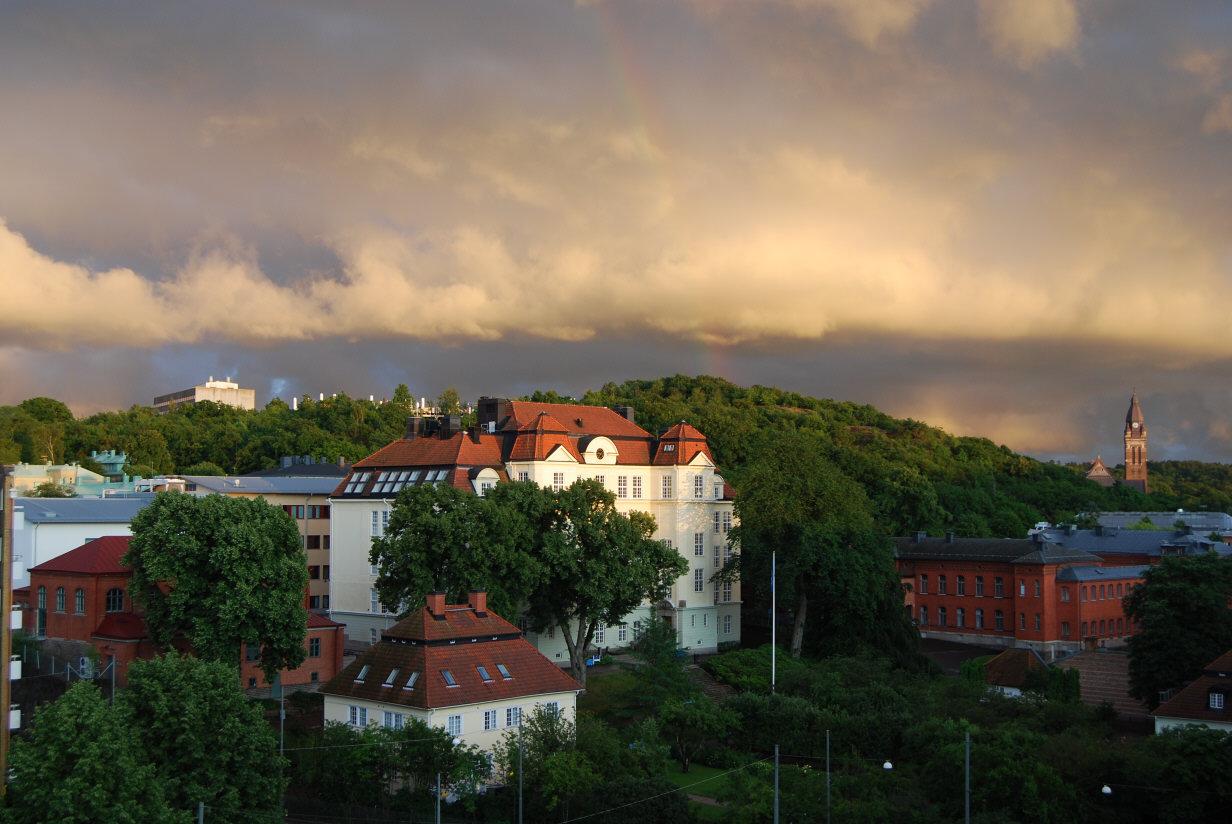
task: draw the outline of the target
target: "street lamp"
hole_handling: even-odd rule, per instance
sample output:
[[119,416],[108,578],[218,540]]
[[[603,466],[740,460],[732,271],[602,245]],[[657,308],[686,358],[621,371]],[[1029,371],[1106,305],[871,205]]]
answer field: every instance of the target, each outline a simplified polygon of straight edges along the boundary
[[1112,788],[1108,784],[1104,784],[1101,789],[1101,793],[1105,796],[1112,796],[1113,792]]
[[883,770],[887,771],[891,771],[893,768],[893,764],[887,759],[882,765]]

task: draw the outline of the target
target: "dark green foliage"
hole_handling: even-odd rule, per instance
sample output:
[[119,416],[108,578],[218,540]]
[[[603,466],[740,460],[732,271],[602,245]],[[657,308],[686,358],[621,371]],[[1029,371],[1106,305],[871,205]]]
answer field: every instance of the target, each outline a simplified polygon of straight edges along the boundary
[[681,766],[682,772],[688,772],[691,762],[705,748],[715,749],[735,725],[738,717],[734,712],[712,701],[704,695],[699,694],[686,698],[669,698],[659,711],[658,721],[663,737],[671,745],[673,754]]
[[171,822],[189,822],[188,812],[173,811],[167,804],[165,780],[145,757],[141,747],[122,711],[108,706],[96,687],[79,681],[58,700],[40,708],[25,735],[13,739],[10,760],[12,772],[3,820],[21,824],[36,824],[53,821],[68,824]]
[[1076,669],[1067,669],[1055,666],[1051,666],[1043,668],[1028,670],[1024,689],[1042,695],[1049,700],[1061,703],[1072,703],[1080,700],[1080,675]]
[[214,821],[238,820],[240,812],[253,820],[282,821],[281,798],[285,785],[285,761],[278,755],[276,737],[264,719],[259,706],[248,701],[239,689],[236,667],[170,653],[154,660],[133,662],[128,672],[128,688],[119,694],[142,749],[164,783],[168,805],[179,810],[195,809],[197,803],[204,800]]
[[71,498],[76,496],[73,487],[50,481],[36,485],[28,494],[31,497],[54,498]]
[[[307,580],[306,561],[300,536],[294,523],[281,509],[256,499],[162,493],[132,520],[133,537],[124,562],[133,567],[132,590],[143,605],[152,638],[164,647],[183,638],[201,657],[230,663],[237,673],[242,644],[260,645],[262,670],[271,683],[279,670],[297,667],[303,660],[307,615],[302,602]],[[166,593],[159,585],[164,582],[175,582]]]
[[1232,611],[1227,608],[1232,595],[1232,559],[1210,554],[1197,557],[1167,557],[1147,572],[1144,583],[1124,599],[1124,613],[1138,624],[1138,632],[1129,639],[1131,693],[1155,706],[1160,691],[1178,687],[1197,676],[1205,665],[1232,647]]
[[[766,693],[770,692],[770,646],[736,650],[706,659],[702,666],[718,679],[740,690]],[[800,662],[787,656],[784,650],[779,649],[776,663],[779,679],[788,676],[806,666]]]
[[186,467],[181,472],[186,475],[221,476],[228,474],[224,469],[216,464],[206,461]]

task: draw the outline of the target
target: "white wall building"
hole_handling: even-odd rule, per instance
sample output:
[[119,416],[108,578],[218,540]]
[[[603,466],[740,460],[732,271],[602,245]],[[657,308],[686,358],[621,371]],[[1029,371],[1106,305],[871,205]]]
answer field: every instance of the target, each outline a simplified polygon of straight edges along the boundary
[[29,568],[55,558],[98,537],[132,535],[130,524],[133,517],[153,500],[154,495],[135,495],[126,497],[86,498],[13,498],[13,587],[29,585]]
[[[690,563],[689,571],[674,583],[668,598],[658,604],[646,604],[618,625],[601,628],[594,640],[595,647],[624,647],[634,639],[636,623],[657,615],[672,622],[682,647],[703,653],[740,639],[740,584],[721,584],[709,580],[729,556],[727,537],[733,525],[732,495],[716,468],[704,435],[682,421],[656,438],[634,422],[632,410],[568,404],[552,404],[483,398],[478,403],[478,426],[462,432],[456,419],[443,418],[434,432],[418,424],[406,436],[357,463],[332,496],[332,540],[331,617],[345,624],[351,642],[372,643],[396,620],[379,604],[374,587],[378,571],[368,562],[371,539],[384,534],[397,492],[407,485],[444,482],[477,494],[504,480],[528,480],[559,490],[582,478],[599,480],[616,495],[617,510],[650,512],[659,526],[655,536],[673,546]],[[548,658],[563,665],[569,663],[565,641],[555,631],[527,636]]]

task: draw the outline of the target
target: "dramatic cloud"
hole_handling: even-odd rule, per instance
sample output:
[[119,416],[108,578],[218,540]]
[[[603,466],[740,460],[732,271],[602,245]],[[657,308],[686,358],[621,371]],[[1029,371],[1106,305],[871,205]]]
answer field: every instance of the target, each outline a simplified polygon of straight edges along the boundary
[[[1232,22],[1221,5],[1033,0],[962,4],[901,0],[696,0],[575,3],[529,0],[508,6],[170,4],[98,16],[52,2],[0,10],[0,111],[16,113],[0,134],[0,337],[6,402],[38,384],[24,363],[56,377],[145,352],[164,384],[182,370],[227,371],[239,364],[269,389],[374,392],[416,373],[415,358],[432,357],[434,382],[460,367],[530,387],[666,372],[715,371],[829,394],[830,375],[843,373],[842,394],[1048,454],[1084,453],[1101,410],[1147,373],[1159,386],[1200,370],[1217,384],[1231,355],[1224,308],[1232,299],[1232,91],[1226,47]],[[1205,390],[1176,450],[1232,452],[1212,390]],[[947,360],[918,359],[918,349],[1013,354],[1013,366]],[[70,380],[43,390],[91,407],[101,395],[93,384]],[[1073,369],[1072,351],[1103,353],[1080,362],[1100,380]],[[1065,374],[1063,393],[1051,392],[1044,376]]]

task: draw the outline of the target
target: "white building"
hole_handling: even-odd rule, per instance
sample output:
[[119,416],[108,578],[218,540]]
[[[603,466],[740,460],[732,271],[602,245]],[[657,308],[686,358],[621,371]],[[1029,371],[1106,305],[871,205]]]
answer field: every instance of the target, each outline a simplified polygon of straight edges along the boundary
[[443,592],[428,595],[427,605],[380,634],[382,638],[320,689],[324,697],[324,720],[360,727],[375,724],[401,729],[411,717],[448,731],[451,736],[491,752],[510,728],[519,727],[522,717],[542,706],[574,721],[579,684],[530,645],[515,626],[486,608],[486,592],[471,592],[467,604],[446,604]]
[[[582,478],[598,480],[616,495],[617,510],[649,512],[659,525],[655,536],[673,546],[691,565],[661,604],[646,604],[618,625],[600,628],[593,642],[596,647],[624,647],[633,640],[636,623],[657,615],[673,623],[682,647],[703,653],[740,640],[740,584],[719,584],[709,580],[729,556],[727,536],[733,525],[732,498],[701,432],[682,421],[656,438],[634,422],[632,409],[480,398],[477,427],[462,432],[457,417],[415,422],[406,435],[356,464],[332,496],[332,540],[331,617],[345,624],[351,642],[374,643],[396,620],[379,603],[374,586],[378,571],[368,563],[371,539],[384,534],[397,492],[409,484],[444,483],[479,494],[504,480],[532,481],[559,490]],[[567,665],[568,656],[564,639],[552,631],[527,637],[553,661]]]
[[240,387],[238,383],[231,381],[229,377],[223,380],[216,380],[211,376],[205,383],[182,390],[154,397],[153,408],[159,412],[166,412],[178,406],[189,405],[204,401],[208,401],[245,410],[255,410],[255,389]]
[[1199,676],[1160,704],[1152,714],[1156,734],[1175,728],[1190,726],[1200,726],[1225,732],[1232,733],[1232,650],[1207,664]]
[[53,559],[98,537],[131,535],[131,519],[154,499],[154,495],[134,495],[125,497],[87,498],[13,498],[13,586],[20,587],[29,585],[29,568]]

